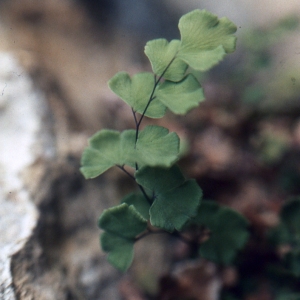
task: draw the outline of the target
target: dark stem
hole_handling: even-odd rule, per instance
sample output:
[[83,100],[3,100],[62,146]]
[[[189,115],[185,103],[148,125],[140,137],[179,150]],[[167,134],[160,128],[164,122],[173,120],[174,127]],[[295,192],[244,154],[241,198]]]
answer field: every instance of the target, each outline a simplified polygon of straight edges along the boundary
[[[138,139],[139,131],[140,126],[143,119],[148,108],[151,103],[155,98],[154,94],[157,87],[166,72],[176,57],[177,56],[174,56],[158,79],[156,79],[156,75],[154,73],[154,82],[155,80],[154,86],[147,104],[138,122],[137,118],[136,113],[132,108],[132,111],[136,127],[135,142],[135,148]],[[141,185],[138,185],[141,191],[146,199],[150,205],[152,205],[153,199],[149,198],[144,189]],[[134,176],[133,176],[125,170],[123,166],[121,167],[119,166],[125,173],[135,180]],[[135,165],[136,171],[139,169],[137,162]]]
[[142,233],[135,238],[135,241],[141,240],[143,238],[148,236],[152,234],[163,234],[167,233],[166,231],[162,230],[153,230],[149,228],[147,228],[145,232]]
[[137,120],[136,113],[133,109],[132,107],[132,112],[133,114],[136,127],[138,126],[138,121]]
[[151,207],[153,200],[150,198],[149,197],[146,193],[144,189],[141,185],[138,184],[138,185],[140,189],[147,201],[150,205]]
[[[146,199],[149,204],[152,205],[153,200],[150,198],[149,197],[146,193],[144,189],[141,185],[138,184],[138,186],[141,191],[143,195]],[[124,167],[125,166],[115,165],[124,172],[132,179],[135,181],[136,181],[134,176],[127,171]]]
[[154,75],[155,83],[147,104],[138,122],[137,121],[136,116],[134,111],[134,115],[136,124],[136,130],[135,145],[138,139],[139,129],[139,128],[147,110],[152,101],[156,98],[154,95],[156,89],[158,85],[162,79],[164,75],[170,66],[173,62],[175,60],[176,56],[174,56],[158,79],[156,79],[156,75]]
[[135,177],[127,171],[124,167],[125,166],[116,165],[116,166],[128,175],[131,179],[135,180]]
[[179,232],[178,231],[174,231],[174,232],[170,234],[175,237],[180,239],[181,240],[185,243],[189,245],[194,245],[195,241],[191,239],[189,239],[184,236]]
[[171,233],[167,232],[168,231],[157,229],[159,230],[154,230],[148,227],[145,232],[142,233],[135,238],[135,241],[141,240],[141,239],[146,237],[152,234],[169,234],[179,239],[188,245],[194,247],[194,246],[200,244],[195,240],[186,238],[186,237],[181,234],[177,231],[175,231]]

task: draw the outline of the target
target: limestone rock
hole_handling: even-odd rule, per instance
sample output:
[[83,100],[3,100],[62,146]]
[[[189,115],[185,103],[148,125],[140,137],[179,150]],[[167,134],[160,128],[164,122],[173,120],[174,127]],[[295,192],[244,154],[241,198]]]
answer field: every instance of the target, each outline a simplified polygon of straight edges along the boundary
[[10,269],[10,264],[11,256],[21,249],[32,232],[37,222],[38,214],[36,209],[25,186],[22,174],[24,170],[41,156],[48,157],[53,156],[53,147],[44,143],[47,135],[47,141],[50,141],[43,125],[46,106],[45,99],[42,94],[35,89],[30,78],[11,54],[2,52],[0,56],[0,159],[0,284],[1,282],[0,295],[0,299],[14,299],[14,294],[12,288],[12,279]]

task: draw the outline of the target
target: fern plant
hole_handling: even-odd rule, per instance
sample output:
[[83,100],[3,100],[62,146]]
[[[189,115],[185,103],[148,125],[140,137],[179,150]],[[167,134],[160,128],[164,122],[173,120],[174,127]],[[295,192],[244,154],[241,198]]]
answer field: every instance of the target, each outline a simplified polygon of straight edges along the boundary
[[[206,71],[216,65],[228,54],[235,50],[236,40],[236,26],[226,18],[220,18],[204,10],[195,10],[181,17],[179,21],[180,40],[155,39],[148,42],[145,47],[145,53],[151,64],[153,73],[144,72],[131,76],[125,72],[120,72],[108,81],[110,89],[131,107],[136,127],[122,132],[106,129],[99,131],[89,139],[89,146],[83,151],[81,172],[87,179],[96,177],[113,167],[117,167],[136,182],[137,190],[124,197],[117,206],[106,209],[101,215],[98,223],[103,232],[101,236],[102,249],[107,252],[109,262],[120,270],[125,271],[130,267],[133,259],[135,242],[152,233],[167,232],[182,238],[189,242],[197,245],[200,256],[221,264],[230,264],[234,259],[236,254],[245,244],[248,238],[247,223],[245,218],[231,209],[222,207],[212,201],[202,201],[202,192],[195,180],[186,178],[176,164],[179,158],[179,148],[180,140],[177,134],[161,126],[150,125],[141,130],[143,118],[163,118],[167,109],[176,114],[184,115],[205,99],[203,89],[191,70]],[[182,233],[197,227],[200,235],[191,240],[187,240]],[[204,230],[209,230],[210,238],[201,243],[200,237]]]

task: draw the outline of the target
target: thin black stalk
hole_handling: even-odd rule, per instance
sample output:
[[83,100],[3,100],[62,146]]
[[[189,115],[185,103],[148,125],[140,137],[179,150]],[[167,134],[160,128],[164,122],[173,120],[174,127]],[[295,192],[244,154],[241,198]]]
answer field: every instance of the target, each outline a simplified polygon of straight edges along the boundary
[[[136,122],[136,131],[135,144],[138,140],[139,128],[147,110],[152,101],[156,98],[154,95],[156,89],[158,85],[162,79],[164,75],[170,66],[173,62],[175,60],[176,56],[174,56],[165,69],[158,79],[156,81],[156,77],[154,74],[155,81],[153,89],[150,96],[147,104],[138,122]],[[134,113],[135,118],[136,120],[136,117]]]
[[136,127],[138,126],[138,121],[137,120],[136,113],[133,109],[132,107],[132,112],[133,114]]
[[[135,148],[138,139],[139,131],[140,126],[143,119],[148,108],[152,101],[156,98],[154,95],[156,89],[158,85],[162,79],[164,75],[170,66],[173,62],[176,57],[177,56],[174,56],[158,79],[156,79],[156,75],[154,73],[154,82],[155,80],[154,86],[147,104],[138,122],[137,118],[136,113],[132,108],[132,112],[133,114],[136,127],[135,142]],[[138,185],[141,191],[146,199],[150,205],[152,205],[153,199],[150,199],[149,197],[146,193],[144,189],[141,185]],[[138,165],[136,162],[135,166],[136,168],[136,172],[138,169]],[[128,174],[128,172],[122,167],[120,168]],[[130,173],[129,175],[135,179]]]
[[198,245],[198,242],[194,240],[188,239],[181,234],[177,231],[170,233],[164,230],[153,230],[148,227],[145,232],[142,233],[135,238],[135,241],[141,240],[141,239],[146,237],[152,234],[169,234],[179,239],[188,245],[193,247]]
[[135,180],[135,177],[127,171],[124,167],[124,166],[117,165],[117,167],[127,174],[131,179]]
[[179,233],[181,232],[175,231],[171,233],[171,235],[178,238],[184,242],[185,243],[189,245],[194,245],[195,241],[187,238],[181,234]]
[[135,238],[135,242],[136,241],[140,240],[152,234],[166,234],[167,232],[163,230],[158,230],[154,231],[149,228],[147,228],[145,232],[141,233],[140,235]]
[[153,201],[149,197],[142,186],[138,184],[139,187],[145,198],[150,205],[151,206]]
[[[138,183],[138,186],[142,193],[145,198],[150,205],[152,205],[152,201],[153,202],[151,198],[150,199],[146,192],[144,188],[140,185]],[[129,177],[135,181],[136,181],[134,176],[127,171],[124,167],[124,166],[117,165],[117,167],[127,174]]]

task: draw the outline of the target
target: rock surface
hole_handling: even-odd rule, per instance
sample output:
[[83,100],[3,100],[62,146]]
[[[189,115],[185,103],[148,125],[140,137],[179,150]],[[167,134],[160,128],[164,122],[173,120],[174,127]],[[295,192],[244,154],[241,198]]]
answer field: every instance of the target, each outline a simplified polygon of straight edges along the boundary
[[45,136],[49,142],[50,140],[42,125],[46,107],[45,97],[33,87],[32,81],[12,54],[1,52],[0,57],[0,129],[0,208],[0,280],[1,284],[0,295],[0,299],[14,299],[14,294],[12,290],[12,279],[10,269],[11,256],[21,249],[32,232],[37,222],[38,214],[23,180],[22,175],[24,170],[41,156],[48,157],[53,156],[53,149],[50,144],[45,145]]
[[1,72],[0,77],[1,94],[0,131],[0,252],[0,299],[6,300],[23,299],[55,300],[66,299],[119,299],[119,293],[116,287],[120,274],[109,265],[99,246],[99,230],[96,223],[98,216],[113,198],[119,198],[115,187],[115,178],[109,181],[105,178],[91,182],[85,180],[79,172],[79,157],[87,137],[78,135],[64,140],[63,127],[55,131],[58,115],[62,112],[60,106],[52,111],[48,104],[49,96],[40,92],[29,75],[19,64],[14,56],[8,53],[0,53]]

